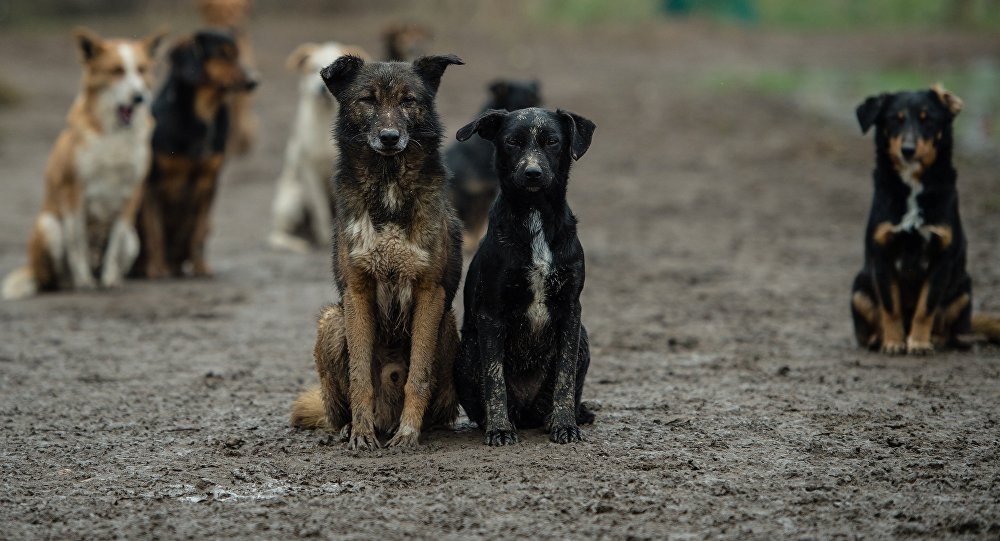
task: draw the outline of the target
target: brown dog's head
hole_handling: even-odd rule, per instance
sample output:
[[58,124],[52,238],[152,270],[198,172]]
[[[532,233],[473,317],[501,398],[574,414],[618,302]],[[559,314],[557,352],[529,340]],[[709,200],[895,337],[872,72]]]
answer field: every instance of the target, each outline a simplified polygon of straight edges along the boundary
[[170,58],[173,77],[191,86],[208,87],[229,92],[251,91],[257,86],[257,82],[240,60],[238,47],[232,36],[226,33],[214,31],[200,31],[193,36],[178,43],[171,52]]
[[95,100],[99,117],[114,117],[118,126],[130,126],[136,110],[149,101],[151,89],[153,65],[156,52],[166,32],[159,31],[141,40],[105,39],[89,29],[79,28],[73,31],[83,68],[83,88],[85,93]]
[[390,61],[411,61],[427,53],[433,35],[429,29],[420,25],[409,23],[399,24],[388,27],[383,33],[386,52],[386,59]]
[[938,84],[927,90],[881,94],[869,97],[856,108],[856,116],[864,134],[875,125],[877,152],[881,160],[888,160],[900,175],[919,177],[939,159],[943,153],[950,154],[952,142],[952,124],[962,107],[962,100]]
[[368,147],[380,156],[393,156],[404,152],[413,141],[424,152],[437,151],[441,138],[441,127],[436,113],[434,101],[444,71],[450,65],[464,63],[455,55],[428,56],[419,58],[412,63],[386,62],[367,63],[359,57],[348,55],[339,58],[321,71],[321,78],[340,105],[337,127],[338,144],[361,148]]
[[251,5],[250,0],[197,0],[197,6],[205,23],[210,26],[228,28],[237,28],[246,23]]

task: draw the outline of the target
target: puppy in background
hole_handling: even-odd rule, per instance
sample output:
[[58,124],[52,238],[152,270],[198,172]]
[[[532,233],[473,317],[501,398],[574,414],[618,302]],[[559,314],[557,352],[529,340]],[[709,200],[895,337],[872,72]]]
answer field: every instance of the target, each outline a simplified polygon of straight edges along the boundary
[[952,165],[953,121],[962,108],[962,100],[938,85],[929,89],[910,92],[886,93],[867,98],[855,111],[863,134],[875,127],[876,163],[874,174],[874,194],[864,241],[865,249],[864,267],[854,280],[851,307],[857,341],[860,346],[891,354],[929,355],[936,348],[965,345],[965,339],[975,331],[995,340],[1000,338],[1000,321],[986,316],[972,316],[972,283],[966,268],[967,245],[959,213],[956,171]]
[[147,179],[138,223],[142,241],[140,256],[134,269],[135,274],[153,278],[182,275],[188,263],[194,276],[206,276],[212,273],[205,259],[205,246],[209,231],[209,216],[224,159],[229,126],[228,98],[233,94],[249,92],[257,85],[240,61],[239,49],[231,35],[213,31],[201,31],[175,45],[170,54],[170,73],[153,106],[153,113],[157,122],[152,141],[153,164]]
[[427,27],[413,23],[399,23],[387,27],[383,33],[383,41],[385,49],[385,56],[387,61],[395,61],[408,62],[426,54],[434,35]]
[[104,39],[92,31],[80,28],[74,32],[83,71],[82,87],[67,117],[67,126],[57,139],[46,166],[44,199],[41,212],[36,219],[29,243],[29,264],[6,277],[3,286],[3,298],[23,298],[41,291],[61,289],[88,289],[96,286],[113,287],[120,284],[139,251],[139,243],[134,224],[143,182],[150,167],[150,140],[154,123],[148,106],[154,57],[165,33],[159,32],[142,40]]
[[328,42],[323,44],[307,43],[300,46],[289,56],[286,65],[290,70],[300,73],[299,101],[285,153],[284,166],[277,182],[277,191],[273,204],[273,228],[268,240],[272,247],[303,252],[313,247],[328,246],[332,236],[332,215],[334,211],[332,175],[337,158],[337,147],[331,141],[330,129],[336,116],[337,108],[336,102],[319,75],[320,70],[341,56],[351,54],[367,60],[368,54],[358,47]]
[[[474,252],[484,234],[490,207],[496,197],[498,189],[498,180],[493,161],[494,145],[485,139],[477,138],[471,140],[454,142],[445,152],[445,161],[452,174],[449,185],[452,201],[464,226],[464,249],[466,253]],[[490,97],[480,113],[490,110],[502,110],[513,111],[541,105],[540,84],[537,80],[528,81],[498,80],[488,86]]]
[[[252,0],[197,0],[197,7],[206,26],[214,29],[231,33],[236,41],[243,65],[252,73],[251,77],[256,77],[256,62],[248,27],[250,11],[252,7]],[[253,109],[253,95],[249,93],[239,93],[230,97],[230,133],[227,143],[227,152],[232,155],[241,156],[246,155],[255,145],[259,128],[259,120]]]
[[591,121],[570,112],[531,108],[513,112],[489,110],[457,133],[458,140],[465,140],[476,134],[496,145],[496,167],[501,190],[490,212],[488,230],[468,269],[464,290],[464,318],[461,350],[454,367],[455,385],[460,402],[470,419],[485,430],[485,443],[494,447],[518,442],[517,428],[545,427],[554,443],[581,441],[579,425],[593,422],[594,415],[581,404],[581,395],[590,360],[588,335],[581,321],[580,295],[584,286],[585,266],[583,249],[576,233],[576,219],[566,201],[570,165],[588,150],[596,126]]

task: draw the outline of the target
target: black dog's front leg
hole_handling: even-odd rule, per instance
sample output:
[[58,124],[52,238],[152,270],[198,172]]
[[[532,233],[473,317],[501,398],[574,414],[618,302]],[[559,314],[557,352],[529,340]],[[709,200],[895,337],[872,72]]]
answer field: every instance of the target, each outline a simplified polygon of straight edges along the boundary
[[482,393],[485,409],[485,444],[492,446],[510,445],[518,442],[517,433],[509,419],[506,383],[504,372],[504,355],[505,327],[499,319],[491,315],[480,313],[477,323],[482,371]]
[[580,349],[581,325],[581,305],[577,299],[573,304],[570,314],[564,320],[559,330],[559,356],[557,360],[555,385],[553,393],[553,410],[548,424],[551,441],[561,444],[580,441],[581,436],[577,423],[576,393],[578,360]]

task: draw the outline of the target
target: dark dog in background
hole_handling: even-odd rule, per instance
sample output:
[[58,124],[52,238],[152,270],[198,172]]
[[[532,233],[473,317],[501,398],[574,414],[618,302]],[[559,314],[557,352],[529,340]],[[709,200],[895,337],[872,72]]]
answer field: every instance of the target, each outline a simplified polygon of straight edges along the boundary
[[517,429],[544,426],[555,443],[580,441],[579,425],[593,422],[594,415],[581,405],[581,395],[590,360],[588,335],[581,321],[580,297],[585,277],[584,253],[576,232],[576,219],[567,203],[566,195],[571,162],[582,157],[589,147],[595,127],[591,121],[569,112],[530,108],[514,112],[488,111],[458,132],[458,140],[466,140],[476,133],[496,146],[496,168],[500,181],[500,193],[490,212],[488,231],[471,262],[464,288],[465,309],[461,353],[455,364],[455,386],[468,417],[484,429],[487,445],[506,445],[518,442]]
[[960,218],[956,184],[957,174],[952,164],[952,122],[962,107],[962,100],[938,85],[928,90],[882,94],[868,98],[855,110],[863,133],[875,126],[876,164],[874,172],[874,196],[865,236],[865,264],[854,280],[851,304],[856,338],[860,346],[892,354],[929,354],[935,347],[962,346],[962,338],[976,331],[992,334],[997,326],[992,319],[983,316],[971,317],[972,285],[966,269],[966,242]]
[[205,245],[209,230],[209,216],[224,158],[229,125],[229,112],[225,101],[231,94],[251,91],[256,84],[241,63],[237,44],[229,34],[203,30],[175,45],[170,54],[170,69],[167,79],[152,108],[156,124],[152,139],[153,163],[145,184],[138,226],[142,243],[135,270],[137,274],[152,278],[181,275],[185,264],[190,262],[194,276],[205,276],[211,273],[205,259]]
[[419,57],[412,63],[367,63],[357,56],[342,56],[320,73],[340,106],[335,131],[340,160],[335,180],[336,206],[333,246],[334,278],[342,301],[322,311],[314,355],[321,386],[300,396],[294,404],[290,422],[296,427],[340,430],[353,449],[381,447],[380,436],[392,435],[389,446],[416,446],[423,428],[454,422],[458,407],[451,375],[459,338],[451,305],[461,276],[460,224],[446,194],[446,172],[440,153],[442,128],[433,103],[443,74],[448,65],[463,64],[456,56]]
[[399,23],[387,27],[383,33],[383,39],[385,50],[385,57],[387,61],[409,62],[427,53],[434,34],[427,27],[413,23]]
[[[455,142],[446,150],[445,161],[452,175],[450,182],[451,197],[457,212],[464,225],[464,248],[467,253],[474,252],[484,233],[490,207],[498,192],[498,180],[493,161],[493,144],[486,140],[478,138],[470,140]],[[490,98],[480,113],[490,110],[502,110],[513,111],[541,105],[540,85],[538,81],[497,80],[489,85]]]

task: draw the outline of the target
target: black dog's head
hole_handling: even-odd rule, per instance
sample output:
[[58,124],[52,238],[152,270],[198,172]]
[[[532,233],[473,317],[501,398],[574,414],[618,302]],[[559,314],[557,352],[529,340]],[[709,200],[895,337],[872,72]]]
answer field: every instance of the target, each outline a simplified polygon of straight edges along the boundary
[[434,99],[444,71],[451,64],[464,64],[457,56],[451,55],[420,57],[412,63],[382,62],[367,63],[359,57],[348,55],[339,58],[321,71],[321,77],[329,90],[341,105],[337,125],[338,141],[343,145],[366,145],[380,155],[391,156],[403,152],[412,140],[428,151],[438,147],[442,131],[435,112]]
[[882,156],[888,157],[896,171],[912,170],[919,173],[931,167],[942,152],[951,150],[952,124],[962,107],[962,100],[939,85],[935,85],[931,89],[911,92],[885,93],[867,98],[856,110],[857,119],[864,134],[875,125],[877,152]]
[[486,109],[494,109],[512,111],[533,107],[541,106],[540,83],[536,80],[528,81],[498,80],[490,84],[488,88],[491,96]]
[[529,108],[512,112],[493,110],[486,111],[474,121],[460,129],[457,134],[458,141],[465,141],[475,133],[493,142],[496,150],[495,162],[502,189],[507,192],[532,192],[546,191],[560,183],[564,185],[568,176],[571,161],[579,159],[588,150],[596,127],[593,122],[576,114],[560,110],[555,112],[538,108]]
[[178,43],[171,51],[170,58],[173,76],[191,86],[208,86],[225,91],[236,92],[253,90],[257,86],[257,82],[244,65],[240,62],[238,46],[232,36],[227,33],[215,31],[200,31],[193,36]]

